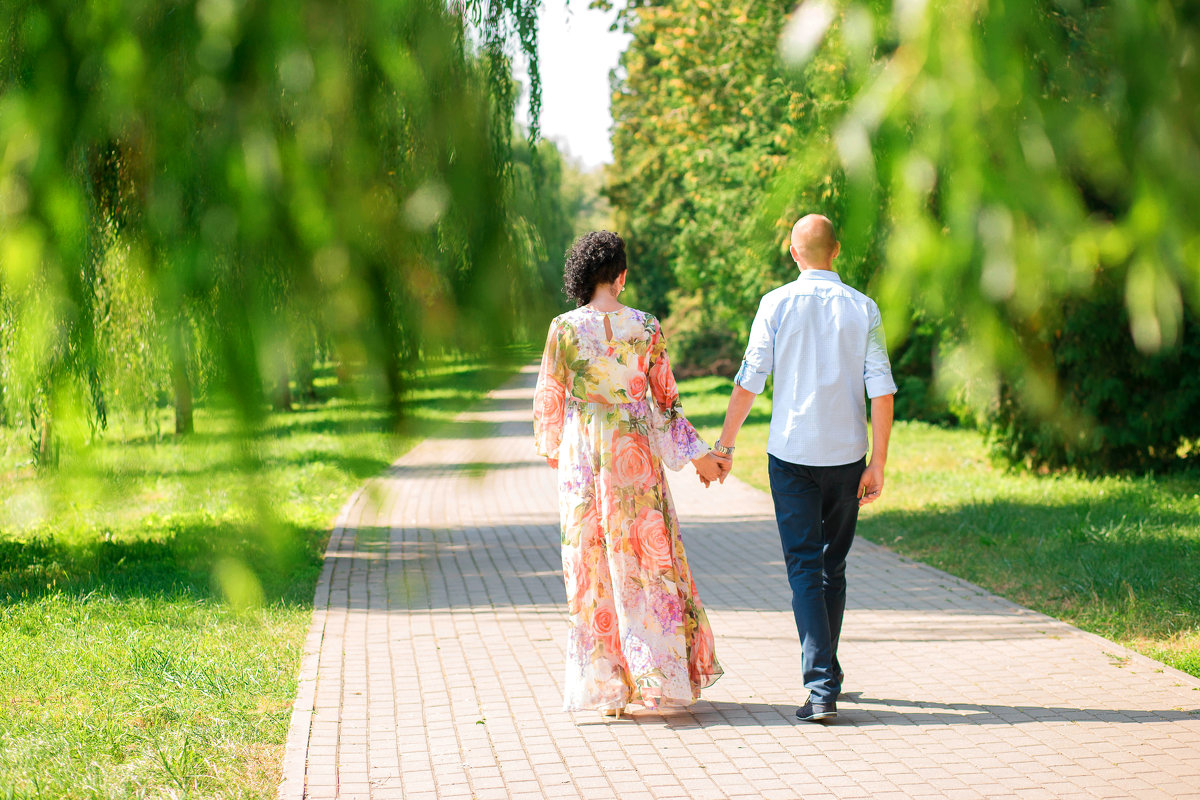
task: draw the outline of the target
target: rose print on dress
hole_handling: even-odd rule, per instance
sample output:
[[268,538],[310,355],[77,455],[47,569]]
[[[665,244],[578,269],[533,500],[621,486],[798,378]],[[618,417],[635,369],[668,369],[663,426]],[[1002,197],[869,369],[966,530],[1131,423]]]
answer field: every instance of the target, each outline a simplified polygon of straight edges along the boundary
[[630,376],[628,386],[631,400],[644,400],[647,383],[645,376],[640,372],[635,372]]
[[678,390],[665,351],[650,370],[649,377],[654,389],[656,398],[662,398],[661,405],[670,408],[678,407]]
[[618,619],[615,607],[611,599],[605,599],[598,604],[594,612],[592,627],[596,639],[606,645],[611,653],[620,653],[620,643]]
[[571,614],[582,612],[582,605],[586,600],[592,584],[585,561],[583,552],[577,548],[571,548],[571,552],[564,554],[564,571],[568,585],[572,587],[568,594],[568,610]]
[[613,436],[612,455],[612,477],[615,484],[629,490],[644,491],[654,484],[656,477],[653,458],[647,439],[634,435],[622,435],[618,432]]
[[661,511],[653,508],[645,508],[632,523],[629,529],[630,538],[636,555],[643,569],[658,574],[663,574],[672,570],[674,563],[674,548],[672,538],[668,532],[665,520]]
[[560,385],[555,386],[552,382],[547,391],[540,396],[541,406],[538,410],[543,424],[547,426],[562,426],[565,409],[565,388]]

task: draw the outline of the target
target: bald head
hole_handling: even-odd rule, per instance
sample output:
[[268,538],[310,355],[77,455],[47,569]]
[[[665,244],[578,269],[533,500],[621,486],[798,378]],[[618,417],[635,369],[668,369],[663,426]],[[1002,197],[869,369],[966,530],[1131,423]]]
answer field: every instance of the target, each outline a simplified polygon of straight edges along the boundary
[[834,258],[840,250],[840,245],[836,238],[831,221],[825,216],[817,214],[809,214],[799,219],[794,225],[791,232],[791,255],[801,269],[830,269]]

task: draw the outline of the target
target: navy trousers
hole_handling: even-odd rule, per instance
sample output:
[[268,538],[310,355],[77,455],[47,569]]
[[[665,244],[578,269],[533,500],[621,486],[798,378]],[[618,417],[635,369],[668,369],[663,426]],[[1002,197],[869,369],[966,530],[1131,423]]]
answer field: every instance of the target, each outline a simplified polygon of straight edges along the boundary
[[840,466],[814,467],[796,464],[768,455],[769,478],[792,597],[793,611],[802,646],[803,681],[813,703],[835,702],[841,690],[841,669],[837,659],[837,649],[846,601],[845,563],[854,537],[858,513],[857,490],[866,459]]

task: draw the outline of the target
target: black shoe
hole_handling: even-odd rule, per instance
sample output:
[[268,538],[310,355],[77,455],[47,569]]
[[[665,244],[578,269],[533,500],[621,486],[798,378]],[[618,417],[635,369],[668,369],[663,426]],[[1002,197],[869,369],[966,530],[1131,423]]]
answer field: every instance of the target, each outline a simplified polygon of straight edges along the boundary
[[797,710],[796,715],[799,720],[807,722],[815,722],[826,723],[836,719],[837,715],[836,703],[832,702],[824,704],[815,704],[810,700]]

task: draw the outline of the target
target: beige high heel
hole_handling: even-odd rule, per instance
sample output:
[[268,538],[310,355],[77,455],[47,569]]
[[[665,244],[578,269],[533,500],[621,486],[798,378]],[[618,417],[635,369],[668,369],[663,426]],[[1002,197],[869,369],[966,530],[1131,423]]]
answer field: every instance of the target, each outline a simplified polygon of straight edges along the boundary
[[607,721],[609,719],[614,719],[619,721],[624,710],[625,709],[619,707],[614,709],[605,709],[600,711],[601,716]]

